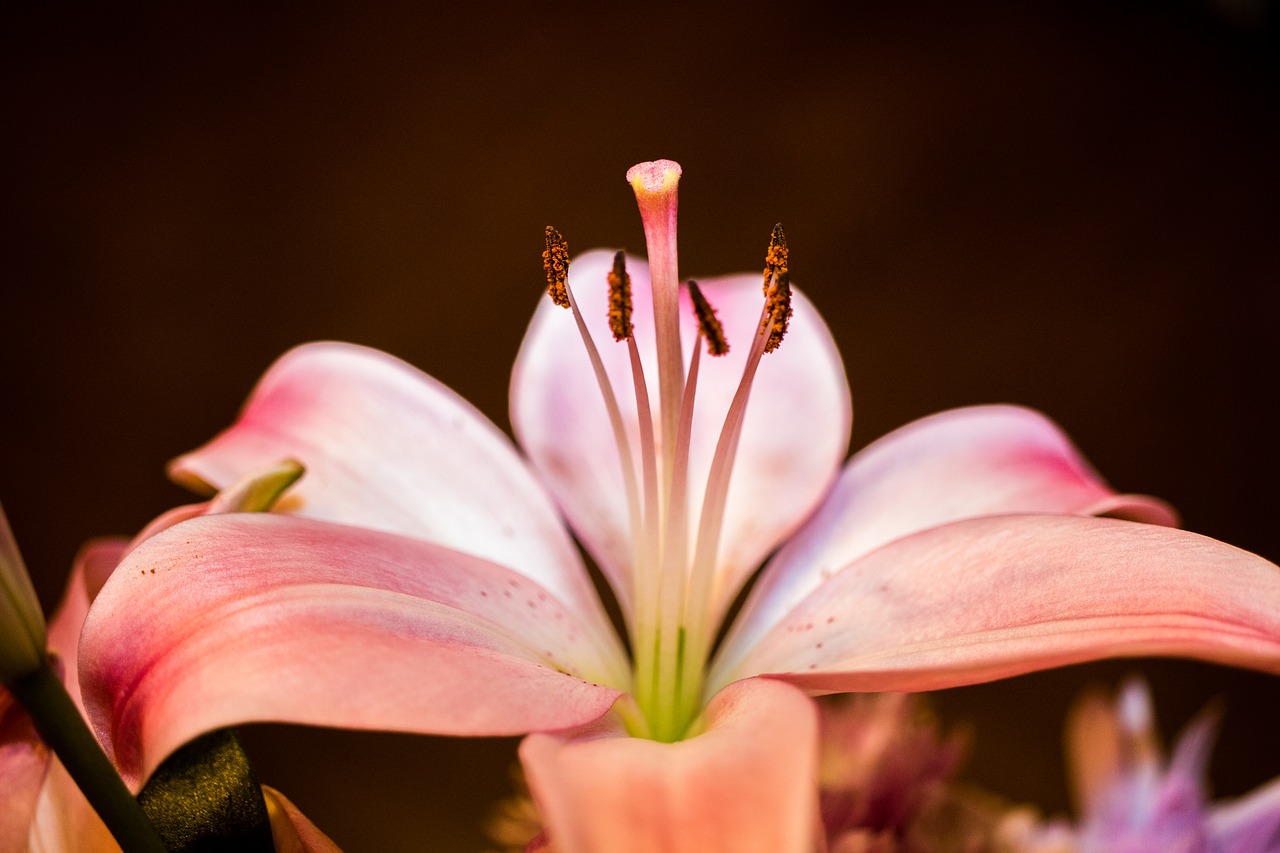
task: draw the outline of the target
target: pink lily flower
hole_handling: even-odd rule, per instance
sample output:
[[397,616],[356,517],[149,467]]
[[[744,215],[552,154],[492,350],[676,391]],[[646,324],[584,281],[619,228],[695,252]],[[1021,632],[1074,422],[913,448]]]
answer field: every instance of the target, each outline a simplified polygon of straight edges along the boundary
[[[5,792],[0,809],[0,853],[118,853],[120,847],[60,762],[41,741],[24,709],[0,686],[0,791]],[[84,711],[79,681],[79,637],[94,598],[127,552],[150,536],[182,520],[213,512],[223,512],[253,501],[253,491],[260,487],[271,488],[271,476],[252,476],[209,502],[176,508],[158,518],[134,539],[107,538],[90,541],[77,554],[64,596],[48,626],[47,644],[55,653],[62,680],[76,705]],[[338,853],[338,848],[280,792],[264,785],[263,792],[278,853]]]
[[[385,354],[334,342],[296,348],[268,370],[233,427],[172,466],[178,480],[211,489],[282,457],[298,458],[308,469],[284,514],[200,517],[155,536],[127,557],[103,590],[84,629],[81,678],[91,719],[129,781],[144,777],[171,750],[205,730],[255,720],[470,736],[527,733],[520,759],[558,851],[809,851],[817,841],[817,692],[924,690],[970,683],[1112,655],[1183,655],[1280,673],[1280,569],[1223,543],[1169,528],[1173,511],[1156,499],[1112,492],[1050,421],[1024,408],[989,406],[947,412],[912,424],[872,444],[843,465],[852,416],[843,363],[814,305],[790,286],[784,237],[776,230],[764,277],[731,276],[682,285],[676,268],[676,163],[656,160],[630,170],[648,241],[648,261],[597,251],[569,261],[564,242],[548,228],[549,301],[538,307],[514,367],[510,410],[523,457],[496,426],[442,384]],[[623,614],[626,645],[607,617],[565,521],[605,575]],[[737,596],[762,562],[765,568],[722,642],[716,643]]]

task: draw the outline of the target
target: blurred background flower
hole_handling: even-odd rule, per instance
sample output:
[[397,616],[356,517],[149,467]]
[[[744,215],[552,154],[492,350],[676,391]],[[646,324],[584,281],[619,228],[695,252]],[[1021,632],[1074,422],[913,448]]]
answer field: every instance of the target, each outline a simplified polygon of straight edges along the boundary
[[[0,141],[5,281],[0,290],[0,492],[47,610],[55,601],[77,547],[89,536],[132,531],[188,495],[163,481],[162,464],[225,426],[259,374],[291,344],[322,337],[379,346],[432,373],[505,425],[507,371],[540,294],[543,226],[556,223],[579,249],[644,245],[619,163],[674,156],[691,176],[681,211],[681,268],[687,275],[757,269],[760,245],[780,218],[791,241],[793,278],[823,311],[841,347],[853,386],[855,448],[918,416],[961,404],[1015,401],[1050,413],[1118,488],[1165,496],[1183,512],[1186,526],[1278,561],[1274,398],[1280,267],[1273,243],[1280,224],[1280,83],[1275,10],[1266,4],[1009,2],[982,4],[738,4],[735,12],[568,4],[515,16],[463,4],[445,12],[409,4],[292,4],[232,13],[207,5],[138,4],[90,13],[32,7],[10,15],[0,35]],[[244,733],[264,782],[280,787],[347,850],[475,850],[489,806],[506,793],[515,741],[476,742],[262,727]],[[1117,661],[941,693],[932,700],[944,722],[972,721],[975,743],[964,777],[1054,813],[1067,808],[1059,735],[1070,700],[1084,683],[1115,681],[1135,665]],[[1234,797],[1275,776],[1280,730],[1263,724],[1280,702],[1277,679],[1202,664],[1144,662],[1164,726],[1176,731],[1210,696],[1224,695],[1231,716],[1209,767],[1216,797]],[[342,780],[329,771],[334,752],[342,754]]]
[[1098,691],[1087,692],[1073,707],[1066,738],[1077,812],[1074,822],[1060,818],[1038,823],[1034,809],[1018,809],[1008,815],[998,832],[1009,853],[1064,853],[1100,851],[1119,853],[1213,853],[1270,853],[1280,848],[1280,777],[1233,801],[1209,803],[1204,786],[1204,775],[1220,716],[1210,705],[1182,730],[1167,756],[1162,748],[1147,687],[1140,678],[1131,677],[1121,686],[1114,700]]

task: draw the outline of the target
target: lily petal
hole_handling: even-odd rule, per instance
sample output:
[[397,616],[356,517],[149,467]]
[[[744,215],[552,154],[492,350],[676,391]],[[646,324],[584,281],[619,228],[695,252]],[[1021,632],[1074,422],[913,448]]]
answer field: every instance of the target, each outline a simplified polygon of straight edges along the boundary
[[80,636],[91,603],[130,546],[128,539],[111,537],[91,540],[81,547],[75,559],[63,598],[49,626],[49,644],[61,664],[65,686],[77,706],[83,711],[84,706],[77,676]]
[[735,631],[747,642],[765,631],[834,572],[897,538],[964,518],[1013,513],[1108,514],[1161,525],[1176,525],[1176,515],[1164,501],[1142,495],[1118,495],[1101,480],[1058,426],[1039,412],[1007,404],[955,409],[922,418],[884,436],[853,456],[816,515],[778,553],[765,568]]
[[[164,531],[132,550],[102,589],[86,622],[81,645],[81,683],[90,720],[130,785],[137,786],[170,751],[201,732],[254,720],[467,735],[509,734],[579,725],[603,715],[626,685],[625,660],[611,633],[599,634],[574,609],[524,576],[480,558],[408,537],[273,514],[236,514],[199,517]],[[146,620],[125,617],[146,612]]]
[[[811,512],[830,485],[847,448],[852,408],[843,366],[832,337],[812,303],[793,290],[794,317],[785,344],[762,360],[751,394],[729,495],[718,563],[718,600],[731,600],[746,575]],[[518,439],[575,530],[626,606],[633,556],[626,497],[616,443],[573,317],[545,299],[536,311],[516,361],[511,388],[511,418]],[[696,525],[712,456],[764,306],[759,273],[698,280],[703,292],[716,309],[732,349],[724,358],[702,358],[691,437],[689,518]],[[613,342],[609,332],[607,278],[614,254],[595,250],[573,260],[568,279],[604,362],[625,421],[633,454],[640,445],[628,347]],[[649,383],[656,383],[657,370],[649,267],[643,260],[627,257],[634,307],[635,338]],[[687,350],[698,327],[687,292],[681,291],[681,327]]]
[[1075,812],[1081,815],[1092,813],[1099,807],[1099,795],[1121,771],[1121,735],[1111,696],[1097,689],[1088,692],[1076,702],[1068,716],[1066,736],[1068,775]]
[[7,691],[0,687],[0,790],[4,790],[4,804],[0,811],[0,853],[26,853],[29,829],[32,825],[39,797],[51,759],[48,751],[41,742],[28,716]]
[[1102,657],[1153,655],[1177,655],[1280,673],[1280,568],[1262,558],[1212,539],[1183,531],[1112,519],[1026,515],[969,519],[900,539],[860,559],[828,579],[753,645],[743,645],[740,637],[728,641],[713,671],[712,686],[755,674],[772,674],[817,691],[920,691],[975,683]]
[[817,815],[817,717],[815,705],[794,687],[766,679],[752,679],[731,685],[714,698],[707,709],[708,731],[689,740],[668,744],[633,738],[598,727],[588,732],[531,735],[521,744],[520,755],[534,797],[556,849],[568,853],[609,850],[613,853],[753,853],[785,853],[811,850]]
[[30,850],[34,853],[119,853],[120,848],[107,828],[81,792],[78,786],[57,758],[53,757],[50,761],[48,774],[41,792],[34,820],[30,828]]
[[286,797],[278,791],[267,786],[262,786],[263,796],[270,818],[275,853],[341,853],[340,848],[322,832]]
[[1233,853],[1273,853],[1280,844],[1280,777],[1241,798],[1215,807],[1208,818],[1210,832],[1219,849]]
[[[0,688],[0,790],[5,791],[5,805],[0,810],[0,853],[15,851],[118,851],[118,846],[55,756],[43,745],[24,711],[13,703],[11,697]],[[48,642],[54,653],[66,687],[78,707],[82,706],[77,678],[77,652],[80,633],[90,602],[127,547],[127,539],[99,539],[86,544],[77,555],[64,597],[48,625]]]
[[301,462],[308,471],[277,508],[309,517],[412,536],[482,557],[525,574],[603,627],[608,623],[576,550],[546,494],[505,435],[468,402],[431,377],[383,352],[347,344],[321,343],[299,347],[282,356],[262,378],[235,424],[207,445],[172,462],[171,476],[194,487],[225,487],[249,473],[290,457]]

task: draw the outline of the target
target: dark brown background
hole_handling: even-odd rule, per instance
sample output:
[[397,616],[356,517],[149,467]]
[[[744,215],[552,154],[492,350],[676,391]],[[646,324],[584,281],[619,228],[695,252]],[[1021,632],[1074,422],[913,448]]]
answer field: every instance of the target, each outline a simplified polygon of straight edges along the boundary
[[[507,371],[539,292],[542,226],[554,222],[577,248],[643,244],[624,170],[635,161],[668,156],[683,163],[681,268],[688,275],[757,269],[773,221],[787,223],[795,278],[823,309],[840,342],[855,395],[855,448],[914,417],[959,404],[1016,400],[1055,416],[1117,487],[1164,495],[1182,509],[1188,526],[1278,560],[1275,380],[1277,373],[1277,78],[1275,17],[1264,7],[1222,3],[1061,3],[854,5],[740,3],[732,14],[551,4],[534,17],[467,5],[445,12],[379,5],[350,13],[327,3],[232,13],[197,6],[96,12],[26,11],[0,29],[4,272],[0,324],[0,491],[46,604],[52,606],[77,545],[92,534],[130,532],[185,495],[162,479],[162,464],[227,424],[257,375],[289,345],[332,337],[386,348],[444,379],[504,426]],[[514,743],[257,728],[247,734],[265,780],[282,788],[351,851],[475,849],[480,815],[504,791]],[[1151,677],[1167,731],[1213,696],[1225,696],[1229,715],[1212,770],[1218,792],[1235,795],[1280,772],[1277,679],[1205,665],[1120,661],[939,694],[946,720],[974,722],[977,748],[968,775],[1010,796],[1066,806],[1057,736],[1068,701],[1084,685],[1140,669]]]

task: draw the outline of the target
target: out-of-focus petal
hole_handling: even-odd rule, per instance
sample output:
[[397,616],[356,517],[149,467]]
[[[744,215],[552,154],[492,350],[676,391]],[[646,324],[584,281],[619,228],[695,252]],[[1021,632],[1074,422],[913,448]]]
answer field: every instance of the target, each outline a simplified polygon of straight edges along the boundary
[[1091,690],[1077,701],[1068,716],[1066,736],[1068,775],[1076,814],[1088,814],[1098,807],[1098,797],[1121,769],[1120,746],[1120,732],[1109,696],[1099,690]]
[[1208,816],[1210,834],[1216,845],[1215,849],[1235,853],[1274,853],[1280,849],[1280,777],[1239,799],[1216,806]]
[[1192,798],[1201,802],[1206,799],[1203,782],[1206,777],[1210,758],[1220,721],[1220,714],[1217,707],[1212,705],[1195,717],[1181,732],[1168,763],[1166,772],[1169,778],[1180,780],[1185,793],[1170,791],[1174,787],[1166,781],[1165,797]]
[[713,699],[707,708],[708,731],[688,740],[667,745],[597,728],[589,732],[529,735],[519,752],[531,789],[555,849],[564,853],[750,853],[796,853],[812,851],[817,817],[816,786],[817,719],[814,704],[795,688],[763,678],[735,683]]
[[595,632],[571,607],[522,575],[470,555],[408,537],[272,514],[236,514],[196,518],[153,537],[130,552],[101,591],[86,623],[81,646],[81,683],[90,719],[129,783],[135,787],[173,749],[201,732],[252,720],[274,720],[323,725],[465,735],[507,734],[580,725],[603,714],[626,685],[625,662],[612,634]]
[[78,653],[81,632],[90,604],[128,548],[128,540],[121,538],[103,538],[88,541],[78,552],[62,600],[49,624],[49,646],[61,664],[64,683],[75,704],[83,710],[83,704],[77,675],[79,670]]
[[[0,852],[56,853],[60,851],[119,851],[118,846],[58,760],[43,746],[22,709],[10,704],[10,696],[0,690],[0,791],[4,791],[4,804],[0,811]],[[79,636],[91,599],[117,564],[128,543],[124,539],[102,539],[89,542],[78,552],[64,596],[48,627],[48,641],[66,686],[77,706],[82,706],[77,674]]]
[[0,686],[0,789],[3,793],[3,803],[0,809],[0,853],[26,853],[29,831],[35,816],[37,804],[50,762],[50,755],[36,733],[29,717],[4,688]]
[[291,801],[278,791],[263,785],[263,794],[271,822],[272,834],[276,853],[341,853],[340,848],[326,835],[317,828]]
[[600,625],[608,624],[577,552],[549,499],[507,437],[470,404],[436,380],[386,353],[347,344],[318,342],[287,352],[262,378],[235,424],[207,445],[172,462],[171,474],[184,483],[225,488],[245,475],[285,459],[297,459],[307,472],[275,509],[311,517],[412,536],[479,556],[527,575]]
[[1166,503],[1146,496],[1116,494],[1097,475],[1057,425],[1038,412],[1008,404],[955,409],[920,419],[888,434],[853,456],[818,512],[771,560],[752,595],[753,605],[736,626],[746,642],[759,635],[830,576],[866,554],[900,537],[964,518],[1013,513],[1111,514],[1140,522],[1175,525],[1176,516]]
[[60,762],[55,757],[50,760],[49,772],[42,790],[31,832],[30,853],[119,853],[120,847]]
[[[796,290],[791,330],[779,350],[763,357],[751,393],[728,500],[718,562],[717,601],[722,605],[733,597],[745,576],[810,513],[830,484],[847,448],[852,409],[842,362],[829,332],[812,303]],[[545,299],[535,314],[516,362],[511,389],[511,415],[516,435],[582,541],[605,572],[624,604],[629,597],[632,556],[626,497],[617,448],[603,402],[572,315]],[[732,349],[724,358],[702,357],[691,437],[689,519],[696,526],[712,456],[761,314],[763,300],[759,273],[697,280],[703,292],[717,311]],[[613,342],[607,325],[608,291],[606,280],[613,254],[594,250],[574,259],[569,281],[599,349],[627,426],[633,454],[639,455],[638,421],[627,345]],[[642,260],[627,258],[634,304],[635,337],[651,390],[658,386],[649,269]],[[697,327],[687,292],[681,291],[681,321],[687,360]]]
[[823,691],[918,691],[975,683],[1061,665],[1112,656],[1175,655],[1280,673],[1280,568],[1255,555],[1202,536],[1178,530],[1111,519],[1025,515],[968,519],[904,538],[866,556],[825,582],[752,646],[730,638],[712,674],[711,686],[758,674],[777,674],[805,687]]

